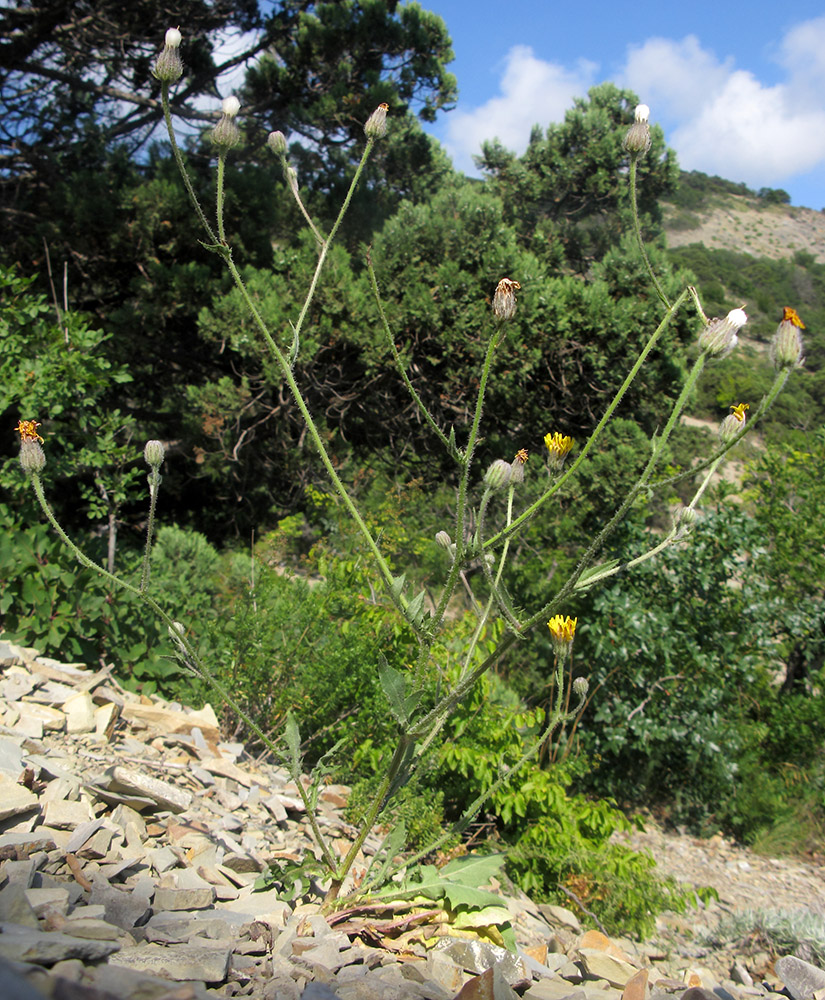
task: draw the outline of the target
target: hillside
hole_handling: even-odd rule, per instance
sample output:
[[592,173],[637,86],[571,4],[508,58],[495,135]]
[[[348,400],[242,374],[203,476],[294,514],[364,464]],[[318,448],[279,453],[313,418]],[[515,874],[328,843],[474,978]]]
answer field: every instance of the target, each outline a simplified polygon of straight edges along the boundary
[[776,259],[790,259],[799,251],[810,253],[817,263],[825,263],[825,212],[781,203],[784,192],[765,191],[758,193],[728,181],[696,172],[683,172],[679,189],[673,198],[664,203],[664,223],[668,247],[675,248],[700,243],[712,250],[723,249]]

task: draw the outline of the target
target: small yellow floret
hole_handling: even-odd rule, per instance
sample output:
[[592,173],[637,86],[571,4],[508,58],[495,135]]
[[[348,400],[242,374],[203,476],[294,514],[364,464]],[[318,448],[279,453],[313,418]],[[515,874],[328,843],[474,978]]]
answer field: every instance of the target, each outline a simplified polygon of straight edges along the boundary
[[547,624],[555,641],[568,644],[572,643],[574,638],[577,624],[577,618],[565,617],[559,614],[549,620]]

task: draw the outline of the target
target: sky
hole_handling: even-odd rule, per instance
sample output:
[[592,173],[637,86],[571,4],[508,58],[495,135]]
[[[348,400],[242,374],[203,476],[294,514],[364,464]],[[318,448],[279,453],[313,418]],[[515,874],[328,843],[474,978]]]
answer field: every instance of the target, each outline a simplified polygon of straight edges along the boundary
[[650,122],[661,126],[683,169],[718,175],[754,188],[782,188],[791,195],[792,204],[825,209],[825,6],[822,2],[761,0],[735,4],[722,0],[673,3],[668,0],[579,0],[421,0],[421,5],[444,18],[456,58],[447,68],[458,78],[458,105],[426,128],[444,144],[456,167],[468,174],[476,173],[472,158],[484,140],[498,137],[504,146],[520,154],[526,148],[531,127],[561,121],[573,100],[601,81],[632,89],[651,110]]

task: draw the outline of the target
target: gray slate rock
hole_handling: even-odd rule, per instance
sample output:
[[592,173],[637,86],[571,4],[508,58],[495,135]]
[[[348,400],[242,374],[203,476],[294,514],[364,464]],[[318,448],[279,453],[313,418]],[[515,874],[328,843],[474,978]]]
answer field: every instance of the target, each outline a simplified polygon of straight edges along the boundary
[[4,1000],[45,1000],[43,994],[28,983],[15,964],[0,957],[0,983],[2,983]]
[[205,946],[190,944],[163,946],[156,944],[148,944],[125,949],[110,958],[109,964],[149,973],[177,981],[200,981],[219,984],[224,981],[228,971],[231,952],[231,946]]
[[775,965],[776,974],[781,978],[794,1000],[812,1000],[815,991],[825,988],[825,971],[794,956],[784,956],[777,961]]
[[0,937],[0,955],[8,959],[49,966],[66,959],[77,958],[86,961],[97,961],[110,955],[121,947],[118,942],[78,938],[59,932],[42,932],[18,925],[6,924]]

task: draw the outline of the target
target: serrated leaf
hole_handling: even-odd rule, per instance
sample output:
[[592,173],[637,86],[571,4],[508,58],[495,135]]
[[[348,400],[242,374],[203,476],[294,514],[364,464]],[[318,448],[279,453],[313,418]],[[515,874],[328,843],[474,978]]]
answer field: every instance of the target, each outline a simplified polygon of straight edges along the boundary
[[501,854],[480,855],[474,854],[469,854],[464,856],[453,859],[441,869],[441,875],[453,882],[473,886],[484,885],[501,870],[505,862],[505,857]]
[[393,577],[390,586],[391,593],[397,598],[399,597],[403,589],[405,582],[405,574],[402,573],[400,576]]
[[409,619],[418,624],[423,616],[423,603],[426,595],[423,589],[410,601],[407,607],[407,612]]
[[378,670],[380,683],[394,717],[400,725],[406,727],[409,721],[410,704],[409,697],[406,692],[406,682],[403,674],[390,665],[383,654],[379,654],[380,665]]

